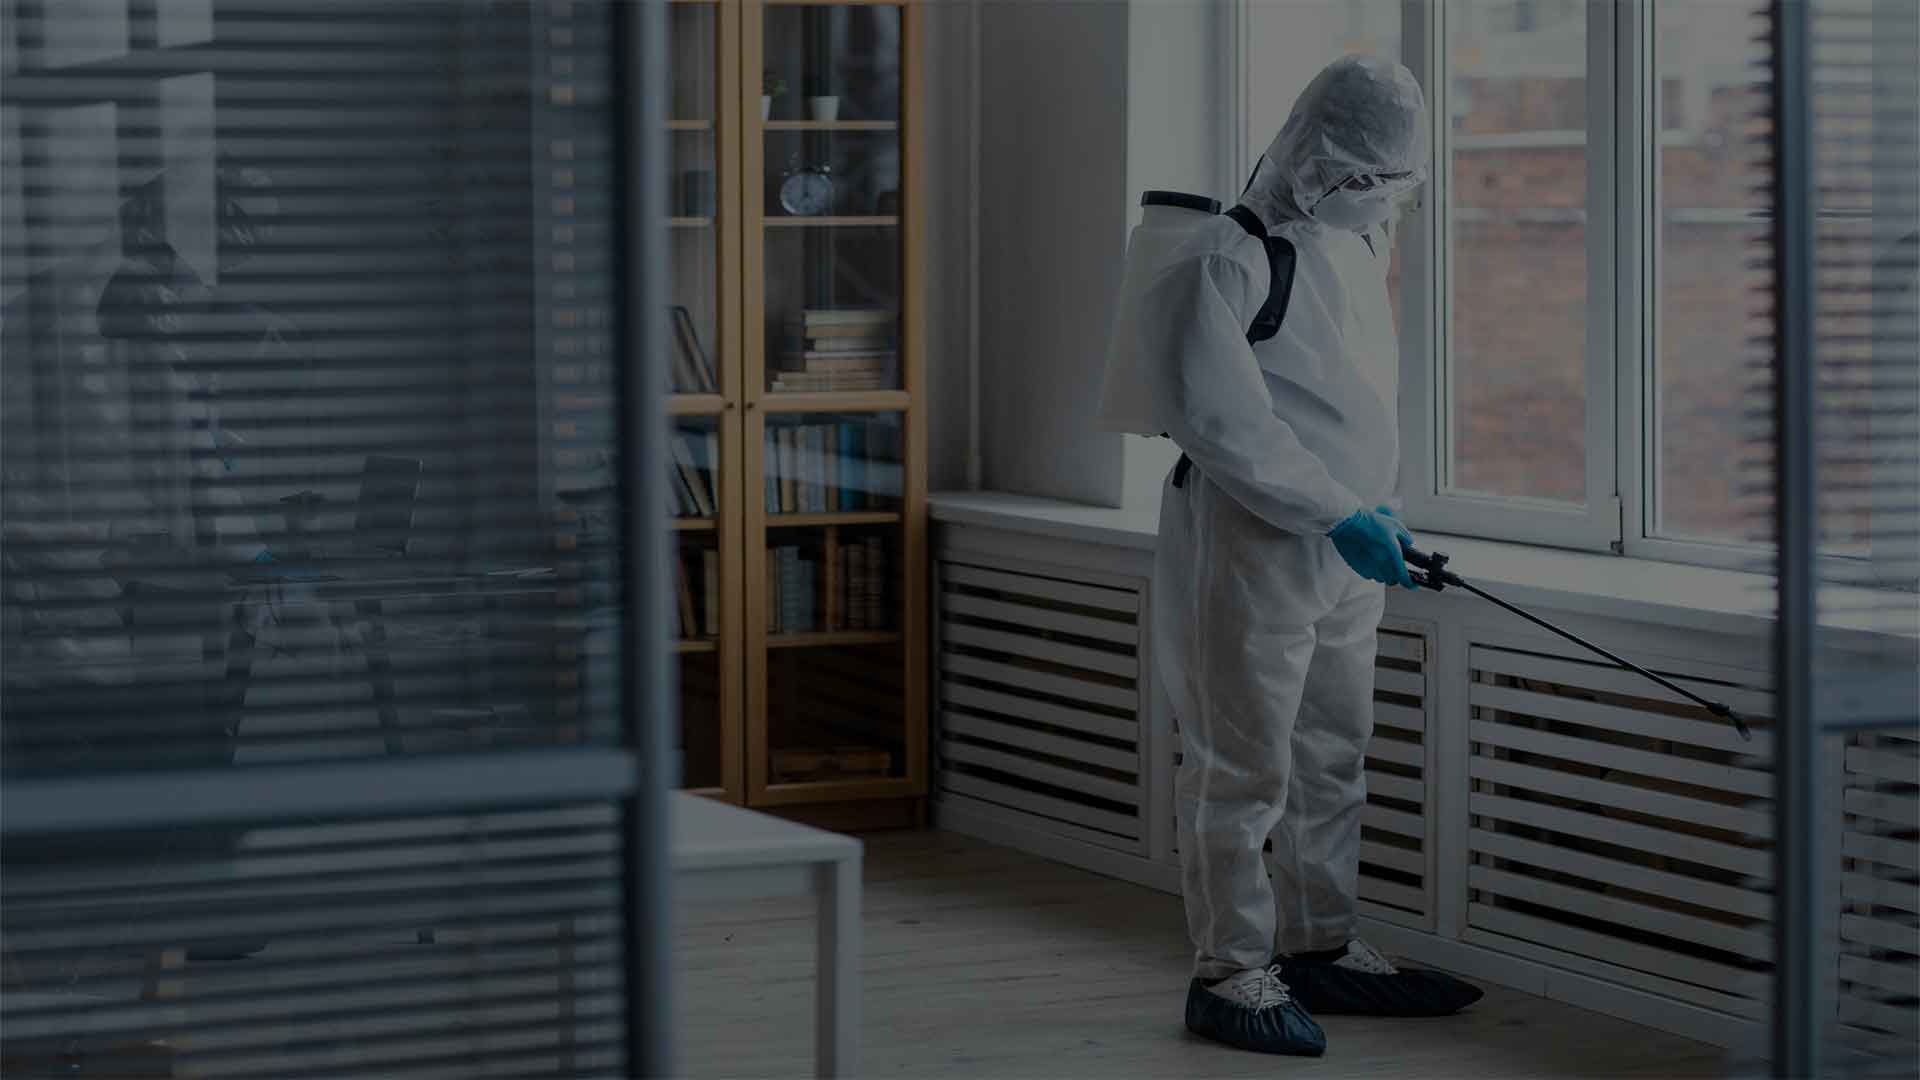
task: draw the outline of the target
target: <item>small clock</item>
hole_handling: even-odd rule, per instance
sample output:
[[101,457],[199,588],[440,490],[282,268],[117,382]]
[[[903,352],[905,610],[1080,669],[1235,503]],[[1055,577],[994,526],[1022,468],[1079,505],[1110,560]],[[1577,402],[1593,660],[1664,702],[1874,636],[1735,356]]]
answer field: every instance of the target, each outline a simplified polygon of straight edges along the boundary
[[813,166],[790,171],[780,188],[779,203],[788,213],[798,216],[819,216],[831,210],[835,188],[827,166]]

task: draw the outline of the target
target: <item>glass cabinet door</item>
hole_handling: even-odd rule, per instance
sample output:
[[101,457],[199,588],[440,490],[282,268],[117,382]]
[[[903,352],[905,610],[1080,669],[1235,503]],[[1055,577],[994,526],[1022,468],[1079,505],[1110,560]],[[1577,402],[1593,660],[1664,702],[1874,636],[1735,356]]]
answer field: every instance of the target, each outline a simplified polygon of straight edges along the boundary
[[669,172],[670,329],[663,359],[671,392],[669,507],[674,531],[672,582],[680,683],[681,786],[742,802],[741,641],[735,622],[742,598],[739,496],[739,289],[728,281],[738,247],[738,184],[739,8],[732,0],[677,0],[667,6],[672,54],[668,114]]
[[760,100],[743,102],[746,237],[747,491],[750,577],[747,727],[749,801],[759,806],[914,795],[925,738],[908,719],[919,700],[911,623],[920,613],[912,588],[921,556],[910,477],[915,305],[908,302],[909,190],[904,122],[912,115],[911,8],[881,3],[770,3],[749,5],[744,28],[748,82],[758,72]]

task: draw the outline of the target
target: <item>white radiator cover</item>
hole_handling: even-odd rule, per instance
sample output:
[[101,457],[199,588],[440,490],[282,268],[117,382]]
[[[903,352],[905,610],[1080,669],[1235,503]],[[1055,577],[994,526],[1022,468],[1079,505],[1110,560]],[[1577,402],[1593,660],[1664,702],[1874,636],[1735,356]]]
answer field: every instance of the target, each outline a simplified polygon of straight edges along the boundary
[[[1753,743],[1670,692],[1604,665],[1468,596],[1397,594],[1382,628],[1361,877],[1366,934],[1388,951],[1717,1044],[1752,1049],[1763,1044],[1772,952],[1768,644],[1543,609],[1542,613],[1760,721]],[[1150,551],[945,524],[936,543],[934,800],[938,825],[1175,893],[1179,866],[1171,788],[1179,753],[1177,729],[1152,681]],[[1857,1041],[1920,1038],[1920,740],[1911,735],[1834,738],[1827,789],[1837,793],[1826,848],[1835,853],[1835,1027]]]

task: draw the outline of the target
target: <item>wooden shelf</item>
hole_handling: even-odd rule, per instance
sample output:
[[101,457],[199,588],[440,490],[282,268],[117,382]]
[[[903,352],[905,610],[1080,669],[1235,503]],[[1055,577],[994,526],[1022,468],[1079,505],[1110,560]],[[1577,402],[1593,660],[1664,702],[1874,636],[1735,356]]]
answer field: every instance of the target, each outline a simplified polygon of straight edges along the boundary
[[676,216],[669,219],[670,226],[674,228],[710,228],[715,224],[715,219],[708,217],[686,217]]
[[685,532],[715,531],[718,527],[716,518],[707,517],[693,517],[691,518],[679,518],[673,519],[673,531]]
[[903,516],[897,512],[876,511],[872,512],[845,512],[804,514],[786,513],[765,515],[767,528],[812,527],[820,526],[898,524]]
[[896,631],[843,631],[780,635],[770,635],[766,642],[768,649],[819,648],[890,644],[901,642],[901,634]]
[[913,403],[911,395],[904,391],[798,392],[767,392],[756,401],[759,408],[768,413],[821,412],[906,412]]
[[701,120],[671,120],[667,123],[668,130],[676,132],[704,132],[713,130],[714,125],[711,121]]
[[843,227],[897,227],[900,222],[899,216],[821,216],[769,215],[762,221],[767,228]]
[[713,653],[718,651],[718,642],[713,639],[682,639],[676,642],[675,650],[677,654],[698,654]]
[[667,411],[670,416],[682,417],[691,416],[709,416],[721,414],[727,407],[726,399],[721,394],[691,393],[675,393],[668,396],[667,403]]
[[770,120],[763,122],[763,129],[770,132],[781,131],[834,131],[857,132],[893,132],[899,129],[898,121],[874,120],[847,120],[825,121],[799,120]]

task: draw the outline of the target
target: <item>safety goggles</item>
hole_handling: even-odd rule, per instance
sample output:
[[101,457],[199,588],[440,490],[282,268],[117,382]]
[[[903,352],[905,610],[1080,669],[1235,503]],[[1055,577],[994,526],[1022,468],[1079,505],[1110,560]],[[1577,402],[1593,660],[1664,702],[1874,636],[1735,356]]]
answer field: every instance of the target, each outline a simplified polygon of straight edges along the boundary
[[1329,190],[1328,195],[1337,190],[1344,190],[1361,193],[1402,185],[1415,175],[1409,171],[1387,173],[1359,174],[1348,177]]

